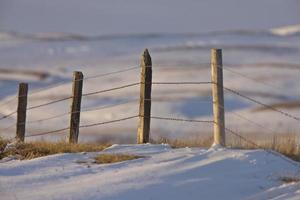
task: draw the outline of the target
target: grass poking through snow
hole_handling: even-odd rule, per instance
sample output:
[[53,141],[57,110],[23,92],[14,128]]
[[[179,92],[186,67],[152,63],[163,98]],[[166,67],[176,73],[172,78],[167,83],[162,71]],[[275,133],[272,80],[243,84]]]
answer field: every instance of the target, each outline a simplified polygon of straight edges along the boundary
[[114,153],[112,154],[101,154],[96,157],[95,158],[95,163],[100,164],[104,164],[120,162],[130,160],[141,158],[143,157],[141,156],[129,154],[118,154]]
[[[61,153],[67,153],[88,152],[92,152],[101,151],[111,145],[106,144],[71,144],[63,142],[51,142],[40,141],[36,142],[24,143],[19,143],[5,151],[4,152],[0,151],[0,159],[11,155],[23,160],[24,159],[31,159],[44,156],[56,154]],[[1,146],[2,142],[0,142]]]

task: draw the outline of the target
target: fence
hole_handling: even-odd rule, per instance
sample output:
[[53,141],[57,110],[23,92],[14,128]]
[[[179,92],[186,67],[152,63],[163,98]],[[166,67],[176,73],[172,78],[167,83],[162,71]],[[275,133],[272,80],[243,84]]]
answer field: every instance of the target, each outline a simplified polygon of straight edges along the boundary
[[[137,134],[137,143],[147,143],[150,139],[150,129],[151,119],[159,120],[177,121],[195,123],[207,123],[213,125],[214,139],[214,143],[226,147],[225,132],[239,138],[252,145],[261,148],[258,144],[246,138],[240,134],[225,126],[224,105],[224,92],[228,92],[253,103],[257,104],[292,120],[300,121],[300,118],[289,113],[267,104],[233,89],[223,85],[223,69],[229,72],[242,77],[271,87],[275,86],[261,82],[227,67],[223,67],[222,60],[222,51],[219,49],[213,49],[211,52],[211,81],[195,82],[179,81],[181,82],[152,82],[152,61],[147,49],[143,53],[140,65],[117,71],[86,77],[80,72],[74,72],[73,79],[73,84],[72,95],[63,98],[32,106],[27,107],[28,88],[28,84],[24,83],[20,83],[18,96],[3,103],[0,106],[3,106],[10,103],[17,98],[18,104],[17,110],[0,117],[0,121],[17,114],[16,123],[10,125],[2,130],[2,132],[16,125],[16,139],[23,142],[25,138],[56,133],[64,131],[69,131],[68,141],[71,143],[77,143],[80,132],[80,129],[107,124],[115,123],[132,119],[137,118],[139,119]],[[211,85],[212,89],[213,111],[213,120],[199,120],[183,118],[177,118],[165,116],[157,116],[151,115],[151,104],[155,99],[151,98],[152,89],[152,85]],[[140,86],[140,98],[106,106],[81,109],[81,99],[84,97],[126,89],[135,86]],[[140,82],[135,82],[107,89],[84,93],[82,91],[83,85],[85,80],[97,78],[125,72],[140,69],[141,69],[141,78]],[[80,125],[80,113],[95,110],[100,110],[139,101],[139,113],[132,115],[107,121],[103,121],[95,123]],[[67,100],[72,100],[71,109],[69,112],[41,119],[26,122],[27,111],[36,109]],[[44,132],[40,132],[33,134],[26,134],[26,124],[41,122],[62,117],[69,115],[70,117],[69,126],[59,129]],[[249,119],[243,115],[233,112],[234,115],[256,126],[267,129],[264,125]],[[49,88],[54,88],[65,83],[59,83]],[[45,88],[33,92],[36,93],[45,90]]]

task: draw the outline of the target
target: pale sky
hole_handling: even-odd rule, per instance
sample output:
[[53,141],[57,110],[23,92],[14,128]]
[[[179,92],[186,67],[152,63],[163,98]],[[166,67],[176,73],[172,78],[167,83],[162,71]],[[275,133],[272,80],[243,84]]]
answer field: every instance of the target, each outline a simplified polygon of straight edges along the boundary
[[166,32],[206,32],[214,30],[253,29],[265,29],[287,25],[300,24],[300,0],[146,0],[38,0],[0,0],[0,30],[10,30],[22,32],[67,32],[94,35],[103,34],[133,33]]

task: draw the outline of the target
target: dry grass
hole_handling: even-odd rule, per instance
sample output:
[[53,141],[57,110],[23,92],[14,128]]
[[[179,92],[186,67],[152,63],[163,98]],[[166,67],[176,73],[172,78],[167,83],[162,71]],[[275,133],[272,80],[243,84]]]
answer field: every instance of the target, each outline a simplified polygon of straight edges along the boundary
[[95,163],[100,164],[104,164],[120,162],[130,160],[141,158],[143,157],[141,156],[140,156],[129,154],[118,154],[114,153],[112,154],[101,154],[96,157],[95,158]]
[[68,153],[87,152],[91,152],[100,151],[109,146],[111,145],[106,144],[70,144],[63,142],[51,142],[40,141],[36,142],[24,143],[19,143],[13,148],[9,148],[7,151],[0,153],[0,159],[1,159],[10,155],[16,156],[20,159],[31,159],[44,156],[61,153]]
[[[300,139],[294,134],[283,134],[271,135],[264,134],[264,136],[257,134],[244,134],[243,137],[258,144],[260,148],[271,150],[278,152],[296,161],[300,161],[300,145],[299,143]],[[212,137],[196,137],[192,138],[188,138],[174,139],[162,138],[158,141],[154,141],[154,143],[167,143],[173,148],[195,147],[208,148],[212,145],[213,141]],[[231,137],[230,135],[226,135],[226,141],[227,147],[238,149],[258,149],[258,147],[252,144],[247,142],[240,138],[236,137]]]
[[[0,152],[2,152],[8,143],[9,141],[0,137]],[[1,160],[1,156],[0,158]]]
[[287,184],[291,183],[295,183],[300,181],[300,179],[295,177],[281,177],[280,180],[281,181],[284,183],[288,183]]
[[227,141],[227,145],[232,148],[245,149],[256,149],[261,148],[278,152],[294,160],[299,161],[300,161],[300,148],[298,138],[295,134],[284,134],[270,135],[269,137],[265,135],[265,137],[261,137],[256,134],[246,134],[244,137],[254,142],[259,146],[260,147],[258,147],[239,138],[233,137],[229,137]]

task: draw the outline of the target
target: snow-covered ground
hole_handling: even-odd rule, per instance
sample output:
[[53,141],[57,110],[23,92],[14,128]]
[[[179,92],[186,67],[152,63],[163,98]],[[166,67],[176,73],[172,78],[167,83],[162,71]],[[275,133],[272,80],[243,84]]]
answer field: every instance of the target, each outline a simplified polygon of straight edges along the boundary
[[[89,0],[88,3],[78,0],[28,0],[23,2],[14,0],[5,0],[0,2],[0,112],[0,116],[16,111],[16,100],[2,107],[2,103],[16,94],[19,81],[29,82],[30,93],[27,106],[32,106],[71,95],[71,81],[73,70],[81,70],[86,77],[139,65],[140,54],[145,48],[149,48],[153,62],[153,81],[210,81],[210,70],[209,64],[211,48],[222,48],[224,65],[255,80],[253,81],[224,70],[224,81],[226,86],[268,104],[279,103],[296,103],[300,101],[299,79],[300,75],[300,39],[298,2],[294,1],[266,0],[262,3],[258,0],[243,2],[236,0],[217,1],[171,0],[149,2],[140,0],[121,1]],[[177,86],[153,85],[153,97],[166,101],[153,102],[152,114],[156,116],[201,119],[210,120],[212,111],[210,85],[202,86]],[[241,133],[298,133],[299,125],[297,121],[267,110],[255,111],[258,105],[226,92],[225,100],[226,126]],[[115,142],[134,142],[137,125],[137,119],[110,125],[80,129],[80,141],[109,139]],[[211,124],[190,124],[152,120],[151,129],[151,136],[155,138],[164,137],[172,137],[201,136],[212,131]],[[117,119],[138,114],[138,101],[128,104],[91,112],[82,113],[81,120],[82,125]],[[104,106],[139,99],[139,87],[133,87],[122,90],[83,98],[82,108]],[[111,88],[139,81],[140,71],[137,69],[129,72],[84,81],[84,93]],[[70,102],[66,101],[30,111],[26,115],[28,122],[69,112]],[[69,115],[37,123],[27,123],[26,135],[68,127],[69,123]],[[0,136],[14,137],[16,114],[0,122]],[[57,88],[43,90],[39,93],[31,94],[35,89],[57,84],[62,82],[66,83]],[[263,129],[236,116],[233,111],[267,127]],[[285,107],[280,109],[300,117],[299,105],[292,108]],[[41,137],[45,139],[61,139],[65,137],[65,132]]]
[[[238,150],[214,148],[208,149],[188,148],[172,149],[167,145],[156,145],[147,144],[143,145],[114,145],[99,153],[60,154],[29,160],[22,161],[14,160],[0,163],[0,193],[1,199],[10,200],[20,199],[29,200],[38,200],[42,199],[49,200],[83,199],[87,200],[106,199],[150,199],[170,199],[174,200],[181,199],[204,199],[208,200],[215,199],[237,200],[246,199],[260,200],[270,199],[295,200],[300,198],[300,183],[282,183],[281,178],[300,178],[299,164],[287,161],[281,157],[261,150]],[[144,158],[112,164],[93,164],[93,158],[100,153],[126,153],[144,156]]]

